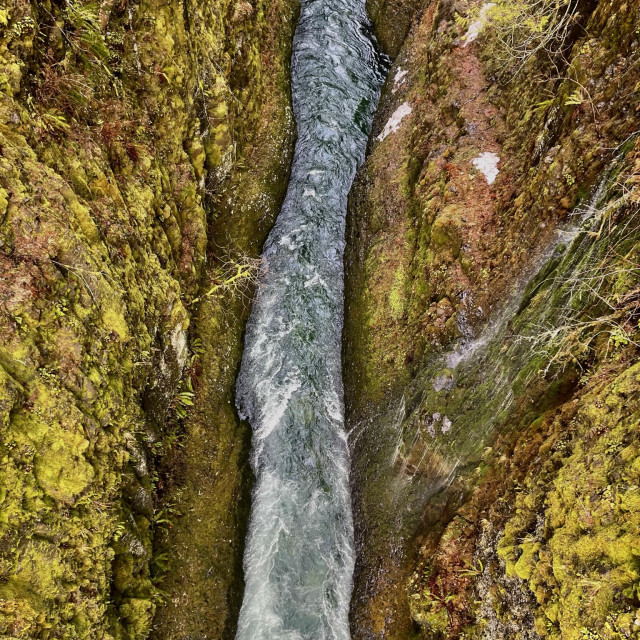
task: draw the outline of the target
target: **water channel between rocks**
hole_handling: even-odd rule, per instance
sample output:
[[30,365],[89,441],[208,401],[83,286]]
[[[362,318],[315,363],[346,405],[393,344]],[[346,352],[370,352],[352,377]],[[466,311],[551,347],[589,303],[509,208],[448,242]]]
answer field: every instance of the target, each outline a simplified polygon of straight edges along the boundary
[[261,281],[247,329],[245,348],[236,392],[240,414],[249,419],[253,432],[252,464],[256,477],[244,562],[246,588],[238,625],[237,640],[349,639],[348,613],[354,562],[353,528],[349,487],[349,454],[345,435],[341,370],[341,336],[343,316],[343,253],[347,197],[357,168],[363,160],[368,136],[387,64],[372,44],[364,0],[303,0],[293,45],[292,72],[292,95],[298,135],[290,182],[282,209],[264,248]]

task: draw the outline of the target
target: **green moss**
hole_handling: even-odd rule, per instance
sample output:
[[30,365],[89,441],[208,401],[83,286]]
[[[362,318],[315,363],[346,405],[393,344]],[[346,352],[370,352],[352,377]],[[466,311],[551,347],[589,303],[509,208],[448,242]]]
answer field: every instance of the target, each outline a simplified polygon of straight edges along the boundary
[[[539,543],[532,541],[526,541],[520,545],[521,554],[517,561],[513,567],[513,573],[518,576],[521,580],[528,580],[531,576],[535,567],[536,561],[536,554],[540,547]],[[507,575],[509,575],[509,564],[507,564]]]
[[71,503],[76,496],[89,486],[95,474],[92,465],[86,461],[83,455],[89,445],[88,441],[81,435],[76,433],[68,433],[63,430],[58,430],[46,438],[34,459],[34,472],[37,481],[49,496],[66,503]]
[[156,607],[153,602],[147,599],[135,598],[131,598],[123,601],[119,608],[121,616],[126,623],[129,630],[130,637],[135,638],[143,638],[147,636],[150,630],[154,612]]
[[396,271],[393,278],[393,282],[391,290],[389,294],[389,304],[393,315],[397,318],[401,316],[403,312],[404,306],[403,302],[404,298],[404,292],[403,294],[405,274],[402,264]]
[[455,258],[458,254],[463,241],[458,227],[460,214],[456,206],[451,205],[444,208],[439,214],[431,228],[431,240],[436,248],[445,248],[453,253]]
[[[231,21],[231,2],[204,3],[145,0],[126,11],[108,4],[97,10],[84,2],[48,7],[11,0],[0,18],[8,23],[0,40],[0,238],[0,269],[13,275],[0,283],[0,461],[0,580],[5,589],[0,610],[0,634],[20,638],[110,638],[138,640],[148,635],[158,594],[150,578],[151,544],[156,508],[153,452],[162,448],[164,425],[187,358],[186,341],[205,268],[207,247],[216,233],[216,246],[236,250],[216,225],[214,208],[229,182],[241,173],[231,162],[254,144],[271,150],[251,188],[258,194],[281,192],[288,168],[292,129],[286,66],[294,16],[293,7],[281,1],[270,7],[268,19],[262,6],[240,24]],[[264,203],[245,216],[236,215],[228,227],[244,229],[257,248],[265,231]],[[223,351],[224,332],[210,336],[212,349]],[[228,607],[222,590],[218,617]],[[237,339],[242,331],[242,312],[238,312]],[[215,365],[232,372],[232,361]]]

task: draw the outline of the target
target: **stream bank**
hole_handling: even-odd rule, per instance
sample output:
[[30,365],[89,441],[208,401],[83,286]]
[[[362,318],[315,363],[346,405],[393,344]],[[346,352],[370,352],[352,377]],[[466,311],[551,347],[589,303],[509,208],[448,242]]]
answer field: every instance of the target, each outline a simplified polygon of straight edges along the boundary
[[246,432],[235,415],[231,397],[248,305],[241,296],[203,295],[229,276],[224,266],[256,257],[283,198],[295,136],[290,105],[288,68],[296,2],[144,2],[10,2],[0,9],[0,249],[1,271],[0,374],[1,451],[0,532],[0,636],[23,639],[44,638],[143,640],[155,624],[157,637],[232,636],[240,586],[239,562],[244,534],[243,511],[234,509],[248,493]]
[[205,292],[237,274],[237,265],[243,265],[250,274],[235,287],[222,288],[214,296],[201,298],[191,339],[198,347],[196,359],[185,375],[193,378],[193,404],[179,428],[179,442],[162,461],[160,472],[162,487],[158,507],[170,522],[157,530],[155,542],[155,568],[161,578],[158,585],[167,594],[163,606],[158,609],[151,638],[176,640],[197,637],[226,639],[234,637],[244,587],[242,561],[253,479],[249,465],[250,433],[248,426],[236,413],[234,388],[242,354],[245,328],[255,287],[255,264],[285,196],[296,134],[290,103],[289,65],[293,32],[298,9],[297,1],[289,1],[265,7],[265,23],[279,29],[265,33],[267,56],[274,56],[265,69],[265,95],[259,127],[242,149],[243,165],[223,183],[210,230],[210,265],[201,291]]

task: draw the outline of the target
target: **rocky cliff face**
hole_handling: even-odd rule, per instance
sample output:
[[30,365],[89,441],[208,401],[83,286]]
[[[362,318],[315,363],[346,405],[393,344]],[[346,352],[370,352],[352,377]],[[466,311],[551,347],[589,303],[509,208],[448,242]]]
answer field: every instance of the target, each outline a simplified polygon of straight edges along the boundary
[[[635,0],[496,0],[491,5],[460,0],[377,0],[369,6],[380,43],[394,57],[368,153],[351,194],[346,265],[345,382],[359,556],[352,613],[353,638],[550,638],[603,640],[639,637],[640,521],[638,321],[640,317],[640,149],[636,132],[640,118],[640,4]],[[66,2],[9,0],[0,12],[0,635],[9,638],[173,639],[233,637],[242,588],[241,561],[251,479],[247,466],[248,429],[235,414],[233,390],[258,253],[284,195],[294,135],[288,88],[288,61],[296,9],[295,1]]]
[[[296,8],[294,2],[29,2],[11,0],[0,9],[0,451],[0,636],[15,638],[147,638],[155,612],[159,637],[187,637],[204,629],[215,638],[231,629],[242,539],[242,511],[228,514],[246,492],[246,434],[229,404],[246,306],[234,292],[239,265],[242,283],[249,284],[252,262],[279,206],[287,176],[293,138],[288,88],[288,60]],[[204,537],[209,551],[193,566]],[[189,420],[184,409],[196,403]],[[200,512],[205,497],[211,511]],[[224,486],[213,481],[220,472]]]
[[[640,5],[636,2],[497,2],[490,4],[439,1],[414,6],[400,2],[371,6],[377,32],[396,57],[385,88],[367,159],[352,190],[348,228],[345,370],[348,426],[354,455],[353,480],[359,554],[352,617],[353,638],[624,638],[638,635],[638,377],[637,367],[639,267],[638,161]],[[411,27],[402,41],[406,26],[396,16],[412,12]]]

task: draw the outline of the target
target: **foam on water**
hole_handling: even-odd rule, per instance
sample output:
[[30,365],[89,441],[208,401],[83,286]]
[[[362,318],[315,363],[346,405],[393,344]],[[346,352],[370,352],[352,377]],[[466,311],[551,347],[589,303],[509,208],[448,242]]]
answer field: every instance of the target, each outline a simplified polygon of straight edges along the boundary
[[265,268],[247,330],[246,343],[237,389],[238,411],[249,419],[253,430],[252,464],[256,477],[244,563],[246,588],[238,625],[237,640],[345,640],[349,638],[348,615],[354,560],[353,531],[349,485],[349,459],[345,433],[341,373],[341,335],[343,311],[343,266],[344,232],[347,196],[357,168],[362,160],[386,65],[372,44],[363,0],[303,0],[294,42],[292,64],[293,107],[299,133],[287,196],[263,253]]

